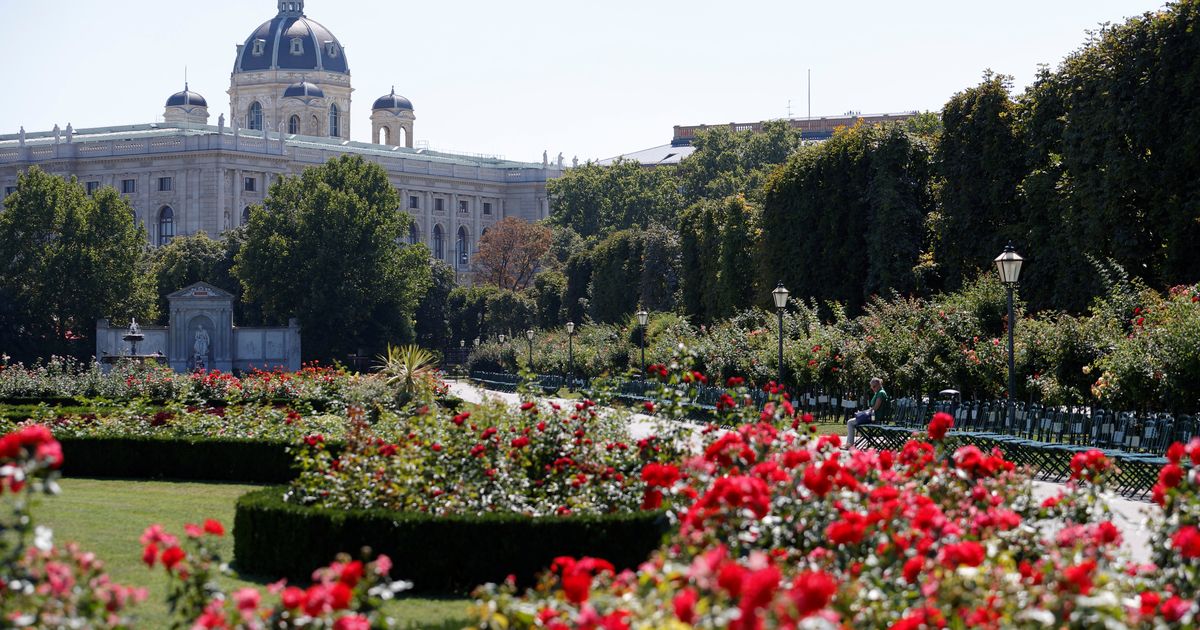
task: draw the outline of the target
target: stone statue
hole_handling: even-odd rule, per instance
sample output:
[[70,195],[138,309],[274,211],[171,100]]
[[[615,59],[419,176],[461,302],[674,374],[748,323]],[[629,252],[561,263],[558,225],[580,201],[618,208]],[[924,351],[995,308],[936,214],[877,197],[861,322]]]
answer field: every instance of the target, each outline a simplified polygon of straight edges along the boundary
[[210,337],[205,329],[201,328],[196,332],[194,344],[194,350],[197,357],[207,357],[210,343]]
[[574,156],[572,160],[572,166],[573,168],[577,168],[579,164],[578,156]]
[[142,333],[140,327],[136,321],[136,318],[132,318],[130,326],[128,332],[131,336]]
[[564,157],[562,153],[560,152],[557,157],[557,168],[562,169],[564,165]]
[[55,124],[53,128],[54,140],[54,144],[59,144],[60,140],[60,128],[58,124]]
[[223,131],[225,124],[225,116],[223,113],[218,116],[218,125],[219,131]]
[[548,152],[544,150],[543,155],[543,163],[542,161],[543,167],[547,167],[549,163],[548,158]]
[[23,147],[26,142],[26,131],[22,124],[19,131],[19,145]]
[[71,143],[73,138],[73,134],[74,132],[72,124],[68,123],[66,130],[66,143]]

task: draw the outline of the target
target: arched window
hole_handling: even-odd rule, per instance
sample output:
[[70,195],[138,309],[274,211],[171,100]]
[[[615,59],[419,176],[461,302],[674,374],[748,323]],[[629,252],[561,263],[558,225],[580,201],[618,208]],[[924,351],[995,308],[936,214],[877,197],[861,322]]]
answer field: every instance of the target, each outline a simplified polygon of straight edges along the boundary
[[435,225],[433,232],[433,243],[434,257],[439,260],[444,260],[444,246],[442,229],[440,225]]
[[419,241],[419,232],[415,221],[410,223],[408,241],[410,245],[416,245]]
[[300,124],[300,119],[298,115],[293,115],[289,118],[288,127],[288,133],[293,135],[301,133]]
[[247,206],[242,210],[241,220],[241,224],[245,225],[249,223],[251,212],[251,206]]
[[165,206],[160,210],[159,219],[158,242],[159,246],[165,246],[172,240],[175,235],[174,216],[173,210],[169,206]]
[[380,135],[379,140],[379,144],[386,145],[390,146],[390,142],[389,129],[386,127],[382,127],[379,129]]
[[251,104],[248,112],[247,127],[252,130],[263,130],[263,110],[262,105],[256,101]]
[[456,245],[458,260],[458,264],[461,268],[465,268],[469,263],[469,246],[467,234],[465,227],[460,227],[458,232]]
[[329,116],[329,137],[340,137],[340,119],[339,110],[336,104],[332,104],[330,109]]

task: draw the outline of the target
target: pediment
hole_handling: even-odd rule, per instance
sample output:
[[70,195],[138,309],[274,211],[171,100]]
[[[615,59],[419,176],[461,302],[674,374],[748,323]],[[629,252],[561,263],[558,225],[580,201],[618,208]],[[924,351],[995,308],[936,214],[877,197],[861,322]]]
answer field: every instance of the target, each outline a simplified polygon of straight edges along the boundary
[[168,295],[168,300],[183,299],[226,299],[231,300],[235,297],[230,293],[205,282],[198,282]]

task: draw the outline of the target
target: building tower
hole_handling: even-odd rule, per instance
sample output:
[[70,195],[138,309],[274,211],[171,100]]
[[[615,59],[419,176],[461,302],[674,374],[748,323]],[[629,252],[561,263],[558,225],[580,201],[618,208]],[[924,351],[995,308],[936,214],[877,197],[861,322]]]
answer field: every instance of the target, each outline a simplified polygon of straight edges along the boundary
[[170,96],[166,103],[163,118],[166,123],[177,124],[191,124],[206,125],[209,118],[206,101],[200,94],[190,91],[185,81],[185,89]]
[[261,25],[238,48],[229,91],[231,115],[242,129],[290,132],[293,128],[305,135],[350,139],[351,83],[350,71],[343,46],[328,29],[305,15],[303,0],[279,0],[277,16]]
[[371,116],[372,128],[372,143],[381,145],[413,147],[413,128],[415,117],[412,103],[407,98],[397,95],[393,87],[391,93],[377,99],[374,103]]

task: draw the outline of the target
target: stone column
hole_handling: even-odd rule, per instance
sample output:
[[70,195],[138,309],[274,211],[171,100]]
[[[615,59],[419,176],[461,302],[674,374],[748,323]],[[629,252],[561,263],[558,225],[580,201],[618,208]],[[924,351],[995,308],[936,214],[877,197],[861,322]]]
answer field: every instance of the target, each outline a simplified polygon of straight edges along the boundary
[[217,210],[217,221],[221,223],[220,228],[221,230],[232,228],[235,220],[233,211],[230,211],[230,218],[229,225],[225,225],[223,221],[225,212],[228,207],[228,203],[226,198],[225,181],[226,169],[218,165],[216,169],[217,183]]
[[195,168],[194,172],[196,180],[191,188],[192,196],[192,206],[194,217],[191,222],[192,228],[192,234],[204,227],[203,213],[200,202],[200,193],[203,181],[203,170]]
[[240,184],[242,177],[242,171],[236,168],[233,172],[234,210],[235,216],[237,216],[238,225],[241,225],[243,208],[243,205],[241,201],[241,194],[242,188]]

